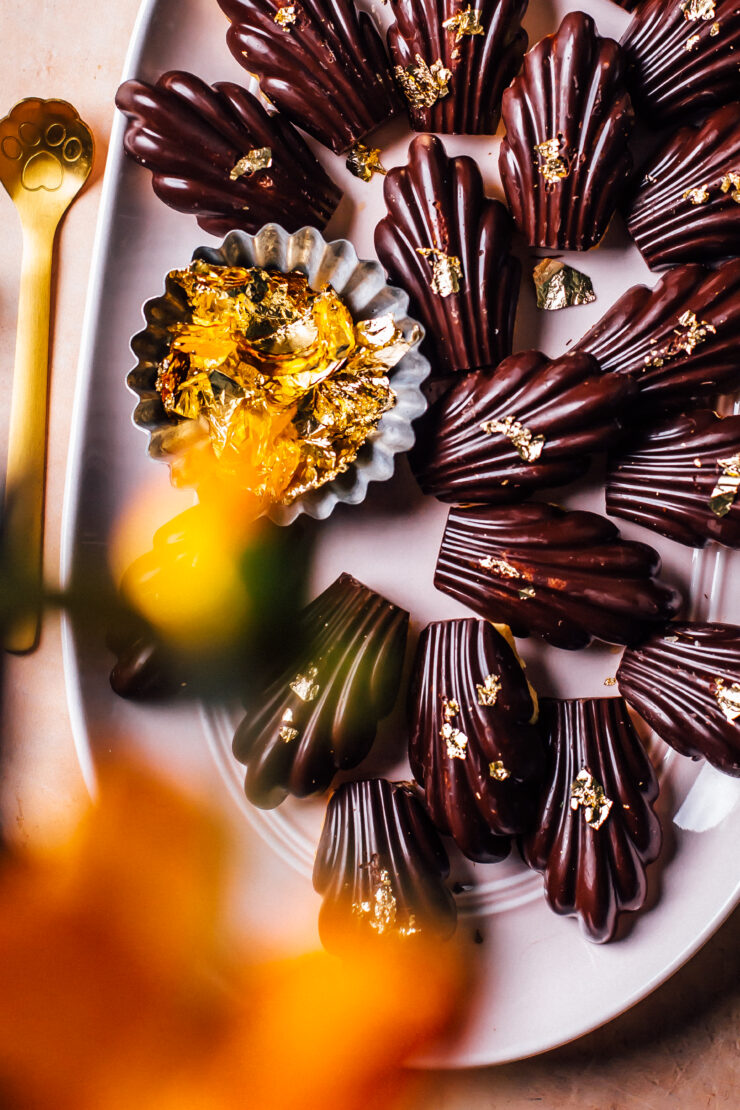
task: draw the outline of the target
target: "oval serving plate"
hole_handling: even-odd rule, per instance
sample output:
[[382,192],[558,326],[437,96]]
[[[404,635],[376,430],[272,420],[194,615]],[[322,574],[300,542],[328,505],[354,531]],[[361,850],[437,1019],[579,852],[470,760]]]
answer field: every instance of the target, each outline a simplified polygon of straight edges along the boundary
[[[662,860],[650,869],[651,908],[634,919],[624,938],[602,947],[584,941],[574,921],[551,914],[541,894],[541,881],[514,858],[489,866],[455,864],[458,879],[474,881],[474,888],[459,896],[459,938],[474,963],[477,989],[459,1034],[416,1062],[421,1066],[463,1067],[510,1061],[556,1047],[608,1021],[658,986],[705,942],[740,899],[735,847],[740,837],[740,783],[678,756],[653,739],[650,746],[661,780],[660,810],[667,836]],[[205,237],[193,218],[170,211],[153,195],[148,174],[122,157],[123,119],[117,116],[111,138],[87,305],[68,471],[63,534],[62,582],[69,583],[78,569],[104,565],[110,533],[125,507],[143,491],[155,489],[174,515],[190,498],[169,488],[166,471],[147,459],[145,438],[131,423],[131,396],[123,382],[132,363],[128,340],[141,326],[141,305],[171,268],[184,265]],[[319,903],[308,876],[325,805],[322,800],[289,801],[270,814],[251,809],[241,791],[242,768],[231,757],[230,742],[239,707],[193,711],[191,707],[141,707],[116,699],[107,683],[111,660],[86,631],[67,620],[63,631],[69,711],[85,778],[93,789],[96,760],[120,738],[170,776],[206,794],[228,820],[240,859],[235,914],[259,950],[298,949],[317,943],[316,918]],[[322,526],[311,575],[311,591],[318,592],[345,570],[412,612],[412,638],[428,621],[469,615],[462,606],[434,590],[431,580],[446,513],[444,506],[420,494],[404,463],[391,481],[372,487],[362,507],[341,506]],[[226,23],[213,0],[143,0],[124,74],[154,81],[166,69],[188,68],[208,81],[246,79],[225,46]],[[555,356],[576,341],[629,285],[656,282],[616,221],[601,247],[574,262],[593,279],[597,303],[556,313],[537,313],[530,279],[533,261],[527,251],[514,350],[536,346]],[[689,594],[692,618],[734,620],[740,613],[740,555],[712,547],[696,554],[635,527],[622,532],[660,549],[667,577]],[[526,639],[518,645],[538,692],[560,696],[599,696],[618,665],[618,652],[604,644],[574,655]],[[373,258],[373,226],[384,213],[381,177],[362,183],[345,171],[341,158],[318,152],[348,194],[326,230],[326,238],[348,237],[361,257]],[[385,723],[365,768],[408,777],[408,768],[388,754],[403,747],[403,706]],[[490,194],[502,196],[496,169],[498,139],[445,136],[447,151],[476,156]],[[386,168],[404,163],[411,134],[398,120],[376,134]],[[601,34],[619,37],[629,17],[610,0],[582,0],[580,7],[595,17]],[[559,1],[533,6],[525,22],[531,42],[554,29],[572,5]],[[602,487],[592,481],[567,492],[563,502],[604,512]],[[479,928],[485,943],[472,943]]]

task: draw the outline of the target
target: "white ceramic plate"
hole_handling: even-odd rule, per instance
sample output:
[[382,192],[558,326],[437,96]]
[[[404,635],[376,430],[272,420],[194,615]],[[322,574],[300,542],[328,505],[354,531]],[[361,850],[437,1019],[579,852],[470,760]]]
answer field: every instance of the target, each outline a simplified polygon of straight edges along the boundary
[[[574,921],[551,914],[541,894],[541,880],[513,858],[499,865],[452,864],[457,875],[473,875],[474,890],[460,897],[459,939],[475,963],[478,988],[458,1035],[417,1063],[424,1066],[460,1067],[510,1061],[565,1043],[615,1017],[662,982],[701,946],[733,908],[740,894],[736,847],[740,839],[740,783],[674,755],[653,739],[651,746],[663,782],[659,806],[667,837],[662,861],[650,870],[651,908],[636,917],[624,939],[599,947],[583,939]],[[169,490],[166,467],[146,458],[146,438],[131,423],[134,400],[123,382],[132,362],[128,338],[141,327],[141,303],[160,292],[165,272],[188,262],[194,247],[209,240],[191,217],[168,210],[151,191],[149,174],[122,158],[123,121],[119,116],[113,127],[86,313],[66,496],[62,577],[66,583],[81,561],[104,561],[111,528],[130,501],[154,486],[172,514],[186,506],[182,495]],[[234,914],[258,947],[299,950],[316,943],[317,898],[310,887],[310,868],[324,808],[323,800],[291,801],[267,815],[249,807],[241,791],[241,770],[229,753],[237,710],[228,707],[200,714],[191,707],[145,709],[116,699],[107,684],[111,660],[100,643],[69,623],[65,626],[65,661],[69,702],[80,759],[91,786],[97,751],[120,735],[169,774],[207,793],[228,819],[241,860]],[[323,525],[311,582],[318,593],[344,569],[411,611],[413,634],[431,620],[469,615],[462,606],[434,590],[431,578],[447,509],[432,499],[422,498],[403,464],[391,482],[375,487],[360,508],[342,507]],[[124,74],[153,81],[168,68],[188,68],[207,80],[247,80],[225,46],[226,22],[214,0],[143,0]],[[598,303],[557,313],[536,313],[530,278],[532,260],[523,250],[524,278],[515,349],[538,347],[555,356],[583,334],[628,286],[655,281],[615,220],[602,248],[574,261],[593,278]],[[735,620],[740,612],[740,556],[712,548],[701,554],[661,541],[639,528],[622,530],[661,549],[666,576],[690,595],[693,618]],[[539,693],[563,696],[599,696],[616,669],[619,654],[605,645],[574,654],[524,640],[519,646]],[[361,183],[345,172],[343,160],[321,150],[320,157],[348,191],[326,234],[351,239],[361,257],[374,258],[373,229],[383,212],[381,178]],[[491,192],[500,196],[495,138],[444,137],[448,151],[475,155]],[[559,1],[534,4],[526,23],[531,42],[554,29],[572,5]],[[377,134],[386,167],[404,163],[411,134],[397,121]],[[628,17],[608,0],[583,0],[581,7],[595,17],[601,33],[619,37]],[[409,772],[385,757],[401,727],[399,714],[386,723],[368,767],[392,776]],[[567,503],[603,511],[603,490],[594,481],[568,493]],[[485,943],[472,944],[478,928]]]

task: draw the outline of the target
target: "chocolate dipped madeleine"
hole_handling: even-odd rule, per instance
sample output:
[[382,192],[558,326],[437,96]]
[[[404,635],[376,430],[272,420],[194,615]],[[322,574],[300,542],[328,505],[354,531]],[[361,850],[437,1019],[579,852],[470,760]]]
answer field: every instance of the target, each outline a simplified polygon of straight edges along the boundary
[[694,547],[704,547],[710,539],[736,549],[740,546],[740,416],[721,418],[711,410],[697,410],[691,414],[679,415],[646,427],[611,460],[606,485],[607,514],[632,521],[680,543]]
[[627,228],[650,268],[657,269],[688,262],[715,262],[740,254],[740,103],[732,103],[718,109],[699,127],[686,126],[677,131],[646,165],[643,180],[630,205],[627,216]]
[[704,758],[719,770],[733,776],[740,776],[740,629],[732,624],[694,623],[670,624],[663,632],[657,632],[638,648],[631,648],[624,653],[617,675],[620,692],[627,701],[663,740],[681,754],[695,759]]
[[659,793],[658,781],[621,698],[542,701],[542,724],[547,737],[548,770],[535,832],[523,840],[523,857],[530,867],[544,873],[546,899],[556,913],[578,917],[581,929],[589,939],[600,943],[613,939],[621,913],[641,909],[647,894],[646,866],[658,857],[662,841],[661,825],[652,807]]
[[595,638],[618,644],[636,644],[676,614],[681,604],[680,593],[658,579],[661,563],[657,551],[645,544],[623,540],[614,524],[597,514],[584,511],[567,511],[551,504],[529,503],[508,508],[464,507],[450,509],[434,577],[435,586],[494,623],[507,623],[515,636],[538,635],[554,646],[572,650],[586,647]]
[[409,755],[412,771],[425,792],[425,805],[439,831],[451,836],[465,855],[478,862],[495,862],[508,855],[511,836],[530,830],[535,811],[544,761],[541,735],[535,723],[538,709],[516,654],[503,635],[487,622],[472,619],[432,623],[420,634],[410,699],[410,728]]
[[440,838],[414,790],[404,784],[377,779],[340,784],[329,800],[314,865],[313,886],[323,899],[319,917],[319,931],[323,945],[330,950],[339,950],[355,936],[412,937],[421,934],[445,939],[453,933],[456,925],[456,907],[451,893],[443,883],[449,872],[448,858]]
[[635,121],[630,98],[625,86],[623,57],[617,42],[597,36],[593,20],[582,12],[568,14],[556,34],[543,38],[525,57],[522,71],[503,95],[503,118],[507,133],[500,148],[499,166],[504,189],[515,222],[530,246],[583,251],[594,247],[602,238],[628,184],[633,161],[627,143]]
[[245,792],[252,804],[268,809],[280,804],[289,793],[301,797],[327,789],[337,770],[355,767],[367,755],[375,736],[378,722],[391,711],[399,690],[409,618],[408,613],[378,595],[347,574],[343,574],[301,613],[297,631],[298,652],[283,672],[249,708],[233,739],[234,756],[246,765]]
[[711,398],[718,393],[740,389],[740,362],[736,354],[740,341],[740,260],[733,259],[712,270],[699,265],[680,266],[667,272],[652,289],[639,285],[628,290],[573,349],[593,354],[605,372],[634,376],[640,389],[642,404],[650,409],[673,409]]
[[258,98],[236,84],[222,83],[210,86],[190,73],[176,71],[163,74],[154,85],[132,79],[122,84],[116,96],[117,107],[129,117],[124,137],[124,148],[127,154],[152,172],[152,185],[157,196],[173,209],[194,214],[200,227],[211,234],[222,235],[235,228],[255,232],[266,223],[277,222],[291,232],[309,224],[323,229],[343,195],[324,171],[296,129],[283,116],[267,113]]
[[475,6],[456,0],[394,0],[393,7],[396,20],[388,30],[388,46],[398,82],[407,102],[412,127],[415,131],[466,134],[495,134],[500,119],[502,94],[520,67],[529,40],[520,23],[528,5],[528,0],[482,0]]
[[628,62],[627,79],[636,107],[653,126],[662,127],[683,123],[687,116],[703,117],[718,106],[740,99],[740,70],[737,65],[740,48],[740,8],[736,0],[643,0],[621,41]]
[[219,5],[231,22],[226,41],[236,60],[259,80],[261,92],[294,123],[336,153],[342,153],[401,111],[401,101],[392,77],[382,38],[369,13],[357,11],[352,0],[296,0],[288,5],[280,0],[218,0]]
[[375,233],[376,251],[391,280],[408,292],[415,313],[424,325],[433,365],[432,378],[445,378],[456,372],[496,365],[511,352],[514,317],[519,294],[520,264],[510,252],[512,227],[505,205],[484,195],[482,178],[476,162],[468,157],[448,158],[442,142],[432,135],[419,136],[410,144],[408,165],[392,169],[385,178],[384,195],[388,213],[378,224]]
[[585,354],[568,354],[552,361],[534,350],[506,358],[492,373],[480,371],[466,375],[429,409],[416,426],[417,440],[411,455],[411,466],[423,491],[444,501],[462,503],[510,504],[523,499],[538,488],[564,485],[582,475],[588,467],[590,454],[614,444],[622,434],[621,414],[639,390],[629,377],[602,373],[596,360]]

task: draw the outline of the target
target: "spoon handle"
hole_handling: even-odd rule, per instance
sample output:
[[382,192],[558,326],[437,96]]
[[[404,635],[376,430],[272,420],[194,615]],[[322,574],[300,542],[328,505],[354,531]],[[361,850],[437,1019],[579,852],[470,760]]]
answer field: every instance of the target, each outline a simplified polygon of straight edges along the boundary
[[40,630],[48,380],[49,331],[54,228],[40,226],[23,228],[23,249],[14,374],[12,392],[4,519],[5,543],[11,566],[32,605],[6,630],[4,646],[7,650],[18,653],[31,651],[37,646]]

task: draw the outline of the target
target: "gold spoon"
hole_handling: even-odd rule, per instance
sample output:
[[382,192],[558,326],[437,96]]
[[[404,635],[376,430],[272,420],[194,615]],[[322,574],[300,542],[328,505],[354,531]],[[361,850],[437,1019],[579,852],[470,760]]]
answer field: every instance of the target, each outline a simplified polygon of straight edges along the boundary
[[42,566],[50,311],[53,254],[56,231],[63,216],[89,176],[93,157],[92,133],[71,105],[60,100],[29,98],[18,103],[0,123],[0,179],[20,213],[23,235],[23,248],[3,525],[5,548],[11,566],[33,600],[33,606],[5,631],[5,649],[21,653],[33,650],[39,641]]

